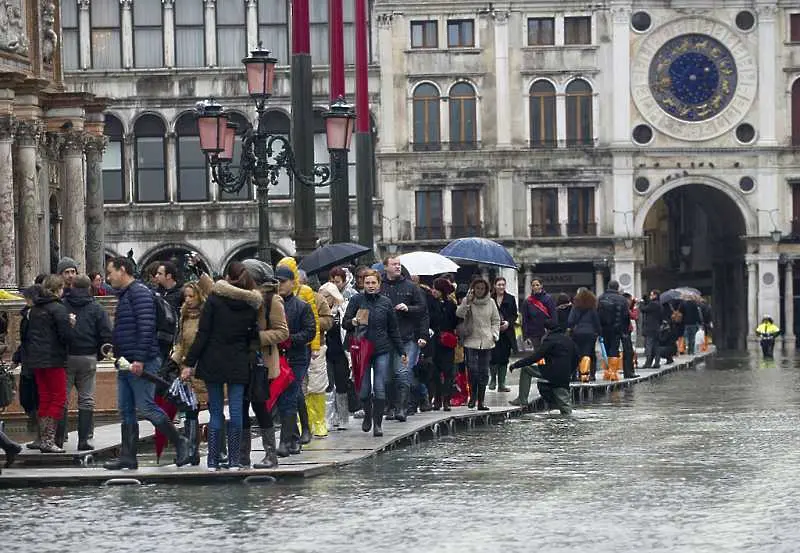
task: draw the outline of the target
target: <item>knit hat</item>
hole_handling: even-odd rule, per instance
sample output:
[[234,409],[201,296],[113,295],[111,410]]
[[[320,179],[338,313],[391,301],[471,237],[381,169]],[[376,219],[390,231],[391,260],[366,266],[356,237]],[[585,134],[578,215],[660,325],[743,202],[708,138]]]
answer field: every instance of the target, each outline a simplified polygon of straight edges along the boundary
[[448,279],[442,278],[436,278],[433,283],[433,288],[441,292],[444,296],[448,296],[456,290],[453,285]]
[[337,305],[341,305],[344,301],[343,297],[337,286],[333,282],[328,282],[319,287],[319,292],[324,295],[332,297]]
[[247,271],[256,283],[258,286],[268,282],[275,282],[275,273],[272,267],[267,263],[258,259],[246,259],[242,261],[242,263]]
[[56,270],[56,274],[60,275],[69,268],[77,270],[79,269],[75,260],[69,257],[63,257],[58,262]]
[[275,272],[275,277],[280,281],[288,281],[286,280],[295,281],[295,276],[291,269],[284,265],[279,265]]

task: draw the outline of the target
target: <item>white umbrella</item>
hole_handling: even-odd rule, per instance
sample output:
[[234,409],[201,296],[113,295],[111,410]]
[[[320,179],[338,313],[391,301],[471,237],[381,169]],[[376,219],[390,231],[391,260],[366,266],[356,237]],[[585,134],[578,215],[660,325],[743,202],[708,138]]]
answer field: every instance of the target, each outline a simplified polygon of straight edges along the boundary
[[427,276],[436,275],[444,273],[455,272],[459,269],[458,265],[450,259],[437,253],[425,251],[417,251],[404,254],[399,256],[401,263],[408,271],[412,275]]

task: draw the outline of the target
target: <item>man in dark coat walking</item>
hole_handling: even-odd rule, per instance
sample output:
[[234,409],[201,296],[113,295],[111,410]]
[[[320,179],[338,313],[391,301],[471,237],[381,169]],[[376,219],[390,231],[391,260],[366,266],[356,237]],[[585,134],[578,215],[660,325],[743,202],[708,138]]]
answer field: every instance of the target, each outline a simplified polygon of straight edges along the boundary
[[506,373],[511,353],[517,351],[515,325],[518,315],[517,302],[516,297],[506,292],[506,278],[499,277],[494,280],[494,292],[491,297],[497,305],[501,320],[500,331],[500,337],[492,351],[490,363],[490,378],[488,389],[493,390],[497,388],[497,392],[511,392],[510,388],[506,388]]
[[659,302],[660,290],[652,290],[649,295],[642,298],[639,308],[642,319],[640,331],[645,340],[645,353],[646,361],[642,368],[647,369],[652,368],[657,369],[660,367],[659,342],[658,337],[661,326],[663,310]]
[[608,284],[607,290],[598,298],[598,314],[600,318],[602,329],[602,336],[606,350],[609,366],[609,372],[614,376],[621,367],[620,348],[623,335],[630,334],[631,319],[628,300],[619,292],[620,285],[618,281],[612,279]]

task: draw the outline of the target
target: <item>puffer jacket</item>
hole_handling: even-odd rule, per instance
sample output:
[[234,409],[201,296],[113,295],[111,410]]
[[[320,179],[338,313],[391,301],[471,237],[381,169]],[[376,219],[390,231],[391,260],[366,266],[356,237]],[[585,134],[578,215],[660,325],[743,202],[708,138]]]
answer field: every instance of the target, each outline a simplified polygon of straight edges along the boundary
[[277,265],[288,267],[292,272],[294,276],[294,284],[293,295],[310,306],[311,308],[315,323],[315,334],[310,341],[311,351],[318,351],[322,344],[322,339],[320,329],[320,317],[317,306],[316,297],[314,291],[307,285],[300,283],[299,272],[297,266],[297,261],[292,257],[283,257]]
[[490,295],[480,298],[474,298],[470,304],[465,297],[456,310],[456,316],[464,320],[471,330],[463,343],[464,348],[487,350],[493,349],[500,335],[500,315],[496,304]]
[[101,358],[100,349],[103,344],[111,343],[112,337],[112,331],[110,319],[107,313],[94,299],[90,294],[90,290],[86,288],[73,288],[71,293],[68,297],[64,298],[64,302],[69,312],[76,314],[76,324],[72,329],[69,350],[70,355],[94,355]]
[[294,365],[310,362],[310,344],[318,327],[315,321],[311,305],[292,294],[283,297],[285,312],[289,335],[286,351],[287,360]]
[[262,303],[262,295],[257,291],[241,289],[225,281],[219,281],[214,284],[212,293],[204,305],[195,339],[184,362],[188,366],[196,366],[196,376],[208,383],[249,384],[251,365],[250,343],[256,337],[258,310]]
[[66,368],[71,332],[71,326],[69,320],[69,312],[59,299],[53,296],[39,296],[34,300],[34,304],[29,311],[25,340],[23,344],[22,355],[25,365],[31,368]]
[[366,331],[366,337],[374,346],[374,356],[394,351],[399,355],[404,355],[403,342],[400,335],[398,322],[393,303],[389,298],[381,294],[370,294],[362,293],[353,297],[349,302],[342,324],[347,331],[353,331],[357,328],[353,324],[353,319],[359,309],[367,309],[369,313],[369,319]]
[[144,362],[159,356],[160,352],[157,340],[156,327],[156,312],[155,301],[152,291],[140,282],[135,281],[119,292],[115,318],[115,324],[112,336],[114,354],[117,358],[124,357],[130,362]]
[[403,342],[420,339],[428,339],[429,319],[425,297],[421,289],[411,281],[402,276],[395,280],[386,279],[382,282],[381,293],[389,298],[394,306],[403,303],[408,307],[408,311],[395,311],[398,321],[400,336]]

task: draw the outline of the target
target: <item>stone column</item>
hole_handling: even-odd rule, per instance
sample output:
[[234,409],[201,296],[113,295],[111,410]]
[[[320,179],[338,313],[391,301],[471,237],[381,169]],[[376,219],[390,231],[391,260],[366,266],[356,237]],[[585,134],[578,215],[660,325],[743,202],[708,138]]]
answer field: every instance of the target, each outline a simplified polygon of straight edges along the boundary
[[217,0],[204,0],[205,6],[205,41],[206,65],[212,67],[217,65],[216,14],[215,5]]
[[784,95],[776,96],[776,73],[780,71],[778,57],[776,53],[776,45],[783,33],[778,30],[776,24],[777,7],[773,1],[757,7],[758,17],[758,100],[761,107],[759,114],[758,143],[763,146],[777,146],[776,127],[776,112]]
[[162,0],[163,12],[164,66],[168,68],[174,67],[176,58],[175,47],[175,19],[174,6],[175,0]]
[[759,321],[762,314],[770,314],[776,320],[780,320],[780,296],[778,258],[776,254],[773,258],[763,258],[758,260],[758,313]]
[[[394,80],[394,61],[395,51],[393,47],[393,17],[402,18],[402,15],[381,15],[378,19],[378,52],[381,71],[387,77],[380,79],[380,104],[382,133],[383,139],[378,142],[378,147],[382,153],[393,153],[397,151],[398,144],[406,145],[410,142],[408,134],[411,130],[405,130],[406,126],[401,124],[396,134],[395,127],[395,119],[396,103]],[[403,107],[398,113],[404,114],[411,108],[403,95]]]
[[102,176],[102,158],[107,141],[106,136],[92,136],[87,139],[85,148],[86,156],[86,272],[98,271],[102,274],[105,270],[104,239],[104,192]]
[[123,152],[122,152],[124,163],[123,167],[124,169],[124,187],[126,198],[126,202],[131,203],[136,202],[135,177],[135,161],[134,146],[135,136],[131,133],[124,135],[123,144]]
[[18,250],[19,268],[19,286],[24,287],[32,284],[40,270],[38,214],[39,206],[39,189],[37,180],[36,157],[37,147],[43,135],[43,126],[40,120],[25,120],[18,123],[16,135],[16,159],[14,159],[15,183],[20,193],[19,222],[18,234],[19,240]]
[[132,0],[120,0],[120,4],[122,9],[121,18],[121,32],[122,54],[122,64],[123,68],[128,69],[132,68],[134,63],[133,34]]
[[524,299],[530,295],[532,281],[533,281],[533,265],[525,265],[524,290],[520,292],[520,297]]
[[642,289],[642,273],[642,263],[638,262],[634,262],[634,279],[632,295],[636,298],[641,297],[645,294]]
[[86,182],[83,170],[83,155],[86,137],[82,131],[74,131],[63,134],[63,172],[64,180],[61,184],[63,196],[64,209],[62,231],[61,257],[67,256],[73,258],[77,263],[79,272],[86,273]]
[[794,324],[794,260],[788,259],[784,267],[784,273],[785,277],[784,286],[784,311],[785,319],[783,331],[784,341],[793,343],[795,341]]
[[597,296],[601,295],[604,291],[605,269],[605,265],[595,265],[595,279],[594,277],[595,283],[594,287],[595,289],[595,293]]
[[[514,196],[512,192],[514,184],[513,170],[499,170],[496,175],[496,189],[495,193],[497,205],[497,229],[499,237],[513,237],[514,233],[513,222],[514,224]],[[527,204],[531,204],[528,200]]]
[[165,136],[167,173],[166,175],[167,197],[168,202],[173,203],[177,201],[178,196],[177,185],[178,187],[177,170],[177,144],[176,146],[177,136],[175,132],[168,132]]
[[495,76],[497,140],[497,148],[506,149],[511,147],[511,108],[509,62],[509,31],[508,18],[509,14],[501,9],[496,12],[494,18]]
[[748,276],[747,287],[748,307],[747,305],[748,321],[747,319],[748,328],[747,333],[749,338],[754,338],[754,331],[758,323],[757,315],[758,301],[758,292],[757,265],[755,261],[747,261],[747,274]]
[[15,121],[12,115],[5,115],[0,118],[0,288],[16,288],[17,284],[16,245],[14,179],[12,157],[12,147],[15,129]]
[[[246,14],[247,36],[247,40],[248,50],[255,50],[258,46],[258,11],[257,0],[244,0],[246,4]],[[263,47],[269,48],[268,44]]]
[[627,91],[622,94],[612,94],[612,143],[620,145],[630,145],[630,96],[628,92],[630,88],[630,49],[630,28],[631,2],[627,0],[612,0],[611,8],[612,20],[612,88],[616,91]]
[[79,43],[80,67],[85,70],[91,67],[91,28],[90,5],[90,0],[78,0],[79,16]]

